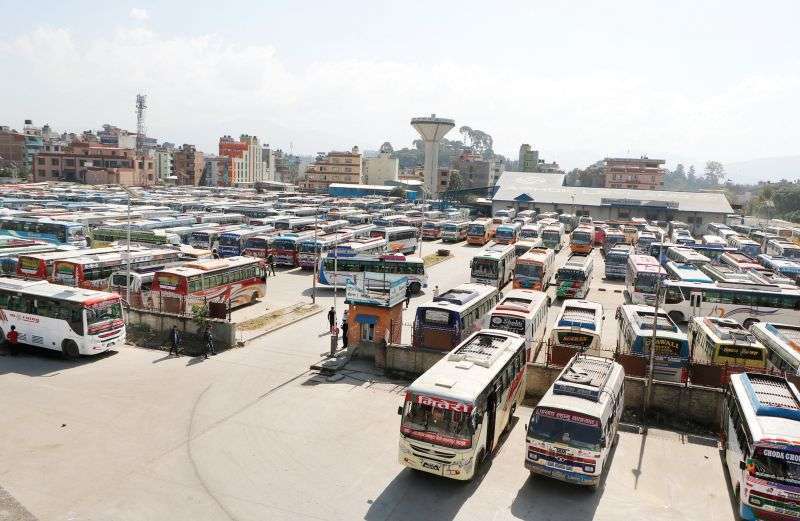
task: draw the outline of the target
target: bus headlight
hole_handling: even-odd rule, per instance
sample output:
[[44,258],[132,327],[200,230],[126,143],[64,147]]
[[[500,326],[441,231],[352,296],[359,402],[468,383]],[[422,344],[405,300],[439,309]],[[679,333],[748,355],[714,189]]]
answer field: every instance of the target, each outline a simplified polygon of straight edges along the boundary
[[537,454],[533,451],[529,451],[528,454],[528,458],[533,461],[539,460]]
[[595,466],[587,465],[583,467],[584,472],[591,474],[595,472]]

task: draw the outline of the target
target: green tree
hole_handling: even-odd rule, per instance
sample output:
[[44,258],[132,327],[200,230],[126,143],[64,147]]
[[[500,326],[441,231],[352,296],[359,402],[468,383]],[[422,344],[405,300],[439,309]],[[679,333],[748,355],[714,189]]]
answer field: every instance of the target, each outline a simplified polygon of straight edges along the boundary
[[726,175],[722,163],[715,161],[708,161],[705,166],[705,170],[704,172],[706,181],[711,185],[715,186],[725,179]]
[[456,170],[451,173],[449,177],[448,190],[451,191],[457,191],[463,189],[463,179],[459,171]]
[[406,191],[404,187],[400,186],[398,186],[393,189],[389,192],[389,197],[397,197],[405,199],[406,195]]
[[209,317],[209,309],[207,304],[196,304],[192,306],[192,318],[193,322],[197,325],[197,329],[198,333],[202,333],[205,329],[206,324],[208,323]]

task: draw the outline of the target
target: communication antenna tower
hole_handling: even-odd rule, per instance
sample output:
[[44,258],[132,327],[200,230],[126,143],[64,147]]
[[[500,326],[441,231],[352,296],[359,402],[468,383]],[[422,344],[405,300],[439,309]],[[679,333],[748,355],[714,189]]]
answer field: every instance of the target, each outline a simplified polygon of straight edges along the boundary
[[137,94],[136,99],[137,130],[136,145],[137,152],[142,152],[144,148],[144,140],[146,133],[145,123],[146,99],[146,95],[142,94]]

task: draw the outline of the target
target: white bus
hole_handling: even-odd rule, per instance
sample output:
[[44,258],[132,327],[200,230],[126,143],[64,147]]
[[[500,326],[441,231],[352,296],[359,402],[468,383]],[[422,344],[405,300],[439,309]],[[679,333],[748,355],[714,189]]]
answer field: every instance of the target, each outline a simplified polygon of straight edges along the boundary
[[431,301],[418,306],[412,332],[412,346],[417,349],[424,348],[445,351],[451,350],[470,334],[484,327],[484,318],[489,311],[499,301],[499,291],[496,287],[479,284],[466,283],[446,291]]
[[767,350],[768,365],[777,370],[796,376],[800,376],[800,325],[784,324],[764,322],[752,325],[750,330],[753,335]]
[[441,238],[442,242],[460,242],[466,240],[470,223],[465,221],[458,222],[449,221],[442,223]]
[[512,245],[494,245],[475,255],[471,262],[471,275],[470,282],[492,285],[502,289],[506,284],[512,280],[516,260],[515,253],[515,247]]
[[782,377],[753,373],[731,374],[722,413],[722,448],[734,495],[737,500],[739,517],[743,520],[770,519],[780,520],[798,519],[797,489],[800,485],[800,394],[795,386]]
[[662,282],[665,292],[662,305],[673,321],[680,323],[685,322],[694,317],[714,316],[724,318],[733,318],[741,322],[748,328],[755,322],[767,320],[772,322],[793,323],[800,323],[800,289],[788,289],[772,284],[736,283],[716,282],[712,283],[688,282],[666,280]]
[[650,306],[632,305],[621,305],[617,312],[618,329],[616,349],[618,353],[630,354],[646,358],[650,357],[650,349],[653,342],[653,332],[655,328],[655,349],[653,374],[655,379],[674,382],[685,382],[687,378],[690,353],[687,335],[660,309],[655,320],[654,308]]
[[771,239],[766,243],[765,253],[771,256],[793,259],[800,259],[800,246],[781,238],[782,239]]
[[709,258],[705,256],[693,249],[688,247],[674,246],[669,246],[667,249],[666,258],[678,264],[691,264],[700,267],[711,262]]
[[563,245],[565,230],[563,222],[558,224],[546,225],[541,232],[541,238],[544,246],[555,251],[557,253],[560,251]]
[[386,251],[386,240],[379,237],[362,237],[360,238],[353,238],[346,242],[336,245],[335,254],[340,257],[346,256],[367,255],[377,255]]
[[508,331],[518,334],[525,339],[527,354],[525,359],[532,362],[531,355],[537,346],[544,341],[547,317],[550,299],[545,292],[527,289],[513,289],[505,294],[500,301],[489,313],[488,324],[490,328]]
[[589,486],[595,488],[599,485],[613,446],[616,442],[618,427],[624,408],[624,370],[622,366],[610,359],[579,354],[573,357],[538,403],[531,416],[527,430],[525,467],[532,473],[550,477],[558,480]]
[[121,299],[118,294],[56,285],[43,280],[27,280],[0,278],[0,340],[4,340],[11,326],[15,326],[19,343],[59,351],[67,358],[75,359],[80,355],[97,354],[125,344],[126,334]]
[[407,257],[401,254],[371,255],[339,256],[330,253],[321,261],[318,276],[318,283],[325,285],[344,288],[349,284],[374,289],[382,288],[387,290],[397,278],[407,278],[410,291],[415,294],[428,284],[423,260],[417,257]]
[[556,298],[584,298],[588,293],[590,288],[593,270],[593,259],[591,255],[586,255],[574,254],[566,260],[565,264],[556,271],[556,279],[557,285]]
[[645,304],[652,305],[655,300],[656,287],[659,280],[664,280],[667,276],[667,272],[662,268],[657,259],[648,255],[635,254],[629,256],[627,266],[625,279],[626,293],[632,304]]
[[568,299],[564,301],[561,309],[551,329],[551,337],[550,342],[552,346],[561,346],[582,351],[599,350],[601,339],[604,318],[602,304],[583,300]]
[[541,229],[540,225],[535,223],[523,225],[520,231],[520,240],[534,240],[539,238]]
[[407,388],[404,403],[397,409],[401,417],[399,448],[399,464],[418,470],[458,480],[471,480],[486,456],[492,453],[524,395],[525,383],[525,341],[519,336],[511,332],[488,329],[476,332],[430,368]]
[[418,231],[415,227],[407,226],[393,226],[395,227],[377,228],[370,232],[370,236],[386,239],[388,252],[398,252],[407,254],[416,252],[418,241]]

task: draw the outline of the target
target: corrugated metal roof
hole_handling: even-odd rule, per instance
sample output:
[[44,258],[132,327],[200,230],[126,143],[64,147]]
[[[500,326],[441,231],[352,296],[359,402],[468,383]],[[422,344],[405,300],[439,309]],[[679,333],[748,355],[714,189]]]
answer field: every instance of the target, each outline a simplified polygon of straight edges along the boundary
[[733,213],[733,209],[723,193],[684,192],[562,186],[565,175],[555,174],[505,171],[498,181],[498,189],[492,201],[503,201],[536,202],[550,204],[597,206],[633,206],[666,208],[686,212]]

